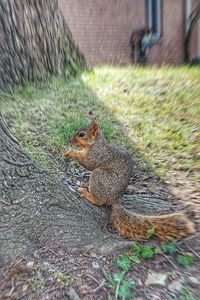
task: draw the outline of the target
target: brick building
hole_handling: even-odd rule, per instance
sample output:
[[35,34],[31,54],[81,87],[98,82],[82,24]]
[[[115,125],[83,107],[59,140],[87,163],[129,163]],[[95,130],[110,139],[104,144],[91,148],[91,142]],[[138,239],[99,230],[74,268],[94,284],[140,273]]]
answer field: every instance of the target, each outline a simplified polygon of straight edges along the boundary
[[[160,64],[164,63],[177,65],[183,63],[184,56],[183,45],[185,30],[185,21],[200,0],[59,0],[59,5],[77,43],[84,54],[87,60],[91,65],[104,64],[126,64],[131,62],[129,41],[133,30],[145,25],[149,25],[153,30],[153,39],[155,43],[148,56],[148,64]],[[190,45],[190,57],[200,56],[200,20],[194,29]]]

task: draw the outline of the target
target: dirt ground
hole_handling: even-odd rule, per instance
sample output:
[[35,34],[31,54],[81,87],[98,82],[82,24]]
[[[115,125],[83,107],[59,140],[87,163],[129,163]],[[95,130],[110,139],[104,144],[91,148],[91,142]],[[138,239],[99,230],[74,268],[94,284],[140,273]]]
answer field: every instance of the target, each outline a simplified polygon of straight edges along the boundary
[[[120,254],[129,251],[127,247],[114,253],[102,256],[98,256],[93,253],[88,253],[81,251],[75,251],[68,249],[67,244],[64,249],[59,247],[59,245],[44,246],[36,252],[17,261],[0,265],[0,299],[20,300],[33,299],[43,300],[50,299],[63,299],[82,300],[96,299],[100,300],[122,299],[124,298],[116,298],[115,291],[110,284],[108,280],[108,276],[119,272],[116,261]],[[198,225],[197,223],[197,232],[195,236],[184,239],[177,242],[179,252],[188,252],[193,255],[194,263],[192,266],[185,268],[177,264],[175,257],[172,255],[160,254],[147,261],[143,261],[139,264],[132,264],[131,268],[126,277],[134,280],[134,295],[128,299],[145,300],[186,300],[199,299],[200,285],[200,241]],[[188,203],[186,198],[182,196],[182,190],[190,180],[185,179],[185,185],[175,184],[175,188],[171,182],[164,183],[160,182],[153,172],[137,166],[127,189],[126,196],[132,195],[136,196],[147,195],[152,197],[157,197],[173,202],[171,210],[177,209],[179,200],[176,200],[174,195],[186,204],[190,204],[197,212],[196,222],[198,223],[199,215],[200,200],[196,191],[193,199],[191,195],[191,191],[194,187],[192,186],[189,194]],[[74,191],[80,185],[88,181],[89,173],[71,163],[67,163],[65,169],[60,172],[59,176],[67,186]],[[157,274],[154,282],[149,284],[148,277],[152,272]],[[158,245],[158,241],[152,239],[144,244]],[[116,234],[109,223],[106,230],[114,235]],[[163,274],[165,278],[164,283],[159,280]],[[139,244],[144,245],[143,240]],[[192,181],[188,185],[192,185]]]

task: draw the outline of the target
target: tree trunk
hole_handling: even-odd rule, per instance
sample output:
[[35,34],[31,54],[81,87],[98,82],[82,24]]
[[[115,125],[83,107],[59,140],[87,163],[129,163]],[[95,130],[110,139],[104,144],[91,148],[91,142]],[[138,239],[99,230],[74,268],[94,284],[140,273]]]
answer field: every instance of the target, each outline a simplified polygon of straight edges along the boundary
[[70,31],[65,22],[59,10],[57,0],[13,0],[0,0],[0,89],[7,89],[17,84],[21,84],[29,80],[34,80],[42,77],[48,74],[56,74],[68,76],[77,74],[86,67],[85,59],[75,44]]
[[[109,220],[110,210],[106,207],[97,207],[89,203],[74,193],[57,178],[51,176],[42,170],[33,163],[26,153],[23,152],[15,138],[11,135],[1,114],[0,115],[0,256],[2,260],[9,257],[13,259],[26,253],[31,252],[42,245],[51,246],[55,244],[61,247],[67,246],[88,249],[93,249],[100,253],[110,251],[121,245],[131,244],[133,242],[120,238],[104,233],[106,224]],[[123,201],[127,208],[132,208],[137,212],[144,212],[148,214],[154,214],[170,208],[171,203],[160,198],[156,199],[149,197],[129,197]]]
[[108,217],[105,209],[99,208],[88,204],[70,191],[57,179],[52,177],[38,168],[20,148],[19,144],[8,131],[1,115],[0,117],[0,225],[0,253],[3,258],[8,255],[17,256],[24,253],[29,249],[32,249],[46,243],[51,244],[55,243],[62,245],[73,246],[90,244],[96,241],[101,241],[105,238],[101,230],[105,223]]

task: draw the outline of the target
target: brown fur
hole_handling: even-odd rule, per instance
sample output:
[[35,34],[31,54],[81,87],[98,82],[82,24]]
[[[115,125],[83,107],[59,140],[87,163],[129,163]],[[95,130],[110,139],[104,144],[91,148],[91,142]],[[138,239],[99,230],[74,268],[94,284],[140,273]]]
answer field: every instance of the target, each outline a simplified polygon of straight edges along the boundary
[[169,237],[183,237],[195,232],[194,223],[188,218],[187,213],[188,212],[182,211],[170,214],[166,214],[157,216],[146,216],[130,212],[124,208],[119,204],[118,199],[121,197],[125,190],[133,171],[133,164],[129,153],[125,150],[117,146],[112,145],[106,142],[101,135],[100,131],[96,122],[92,122],[88,127],[79,131],[71,140],[72,144],[83,149],[82,151],[68,150],[66,151],[65,156],[75,159],[83,166],[87,169],[92,171],[89,182],[89,190],[85,188],[79,188],[80,195],[85,198],[90,202],[96,205],[112,205],[112,221],[119,234],[124,237],[145,239],[147,234],[148,229],[153,228],[156,236],[160,239],[166,239]]
[[187,218],[186,213],[182,211],[175,213],[167,214],[156,216],[145,216],[127,211],[127,210],[121,207],[121,205],[115,204],[112,207],[112,220],[114,225],[118,231],[119,235],[124,236],[130,238],[139,238],[146,239],[148,229],[154,229],[155,235],[160,239],[164,240],[170,237],[182,237],[186,236],[195,232],[194,223]]

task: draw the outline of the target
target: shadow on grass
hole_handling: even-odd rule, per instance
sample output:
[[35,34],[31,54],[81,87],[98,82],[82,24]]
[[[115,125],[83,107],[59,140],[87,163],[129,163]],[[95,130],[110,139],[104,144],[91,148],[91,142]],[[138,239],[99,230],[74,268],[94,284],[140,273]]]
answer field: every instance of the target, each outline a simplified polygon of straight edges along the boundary
[[[149,160],[144,154],[140,152],[135,142],[129,136],[130,126],[125,123],[120,122],[114,115],[112,110],[105,106],[94,91],[82,80],[72,80],[67,82],[61,78],[54,78],[48,81],[40,82],[19,88],[11,95],[6,95],[2,96],[3,100],[0,107],[12,130],[24,148],[37,163],[50,172],[55,174],[64,171],[65,165],[63,158],[63,152],[69,145],[69,138],[79,129],[88,125],[91,120],[96,119],[104,134],[107,140],[122,145],[132,153],[135,164],[135,168],[134,173],[123,199],[123,204],[128,208],[140,213],[147,214],[153,214],[173,210],[177,204],[173,199],[166,187],[155,173]],[[68,169],[70,173],[70,183],[75,187],[78,180],[74,173],[79,167],[72,162],[69,162]]]

